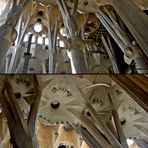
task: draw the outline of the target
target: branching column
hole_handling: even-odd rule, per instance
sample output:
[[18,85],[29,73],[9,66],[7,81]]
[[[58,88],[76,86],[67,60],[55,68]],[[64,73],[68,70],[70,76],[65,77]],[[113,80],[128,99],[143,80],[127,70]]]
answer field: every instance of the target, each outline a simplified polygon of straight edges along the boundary
[[147,38],[148,30],[148,16],[146,16],[142,10],[135,5],[132,1],[133,0],[110,0],[112,5],[118,14],[126,25],[127,27],[133,35],[139,44],[146,56],[148,57],[148,36]]
[[63,0],[58,0],[57,3],[58,1],[59,8],[61,12],[63,19],[64,24],[68,35],[67,45],[67,49],[69,50],[71,65],[72,66],[74,67],[75,71],[75,73],[85,73],[87,72],[87,68],[83,51],[84,49],[84,44],[82,39],[80,37],[79,39],[77,26],[76,22],[75,17],[76,12],[77,14],[78,0],[76,0],[74,1],[74,5],[72,13],[70,13],[69,9],[66,2]]
[[[0,27],[0,31],[1,29],[0,34],[0,68],[2,68],[1,66],[3,65],[5,61],[4,62],[6,55],[6,54],[8,50],[11,46],[14,41],[16,40],[17,34],[15,28],[17,22],[19,17],[20,17],[25,8],[33,1],[29,0],[21,0],[17,6],[15,3],[14,3],[12,8],[10,12],[7,17],[6,22],[6,23],[1,26]],[[3,17],[2,15],[1,17]]]
[[13,90],[7,79],[5,83],[4,82],[4,86],[3,91],[1,88],[1,93],[3,93],[2,97],[1,98],[2,105],[8,121],[8,124],[12,141],[12,143],[15,148],[19,147],[20,148],[37,148],[38,146],[38,144],[35,133],[35,126],[37,114],[38,107],[41,95],[41,91],[37,83],[36,77],[34,76],[33,78],[35,90],[34,100],[32,104],[31,105],[30,112],[27,119],[24,119],[23,114],[20,109],[18,104],[17,103]]

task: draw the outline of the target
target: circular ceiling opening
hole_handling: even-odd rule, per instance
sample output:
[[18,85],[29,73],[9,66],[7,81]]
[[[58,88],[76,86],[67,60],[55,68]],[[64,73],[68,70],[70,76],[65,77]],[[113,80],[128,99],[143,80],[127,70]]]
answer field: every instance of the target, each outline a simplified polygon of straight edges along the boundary
[[125,118],[121,118],[120,121],[121,125],[124,125],[126,123],[126,119]]
[[86,7],[88,5],[88,1],[84,1],[83,5],[84,4]]
[[42,21],[41,18],[38,18],[37,21],[40,22]]
[[16,99],[20,99],[21,97],[21,93],[18,92],[16,93],[15,94]]
[[38,11],[38,15],[41,16],[45,15],[44,14],[44,12],[42,11]]
[[65,145],[61,145],[57,148],[66,148],[66,146]]
[[51,106],[54,110],[55,109],[59,108],[60,104],[59,101],[55,100],[52,102],[51,101]]
[[43,28],[41,24],[40,23],[36,23],[34,26],[34,31],[38,33],[42,31]]

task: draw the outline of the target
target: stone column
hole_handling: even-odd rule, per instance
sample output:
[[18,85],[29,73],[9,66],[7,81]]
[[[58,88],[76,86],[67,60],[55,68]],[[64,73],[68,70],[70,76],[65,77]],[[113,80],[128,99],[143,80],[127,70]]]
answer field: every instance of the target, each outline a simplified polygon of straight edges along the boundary
[[133,0],[110,0],[111,4],[128,28],[137,41],[142,49],[142,50],[148,58],[148,36],[147,38],[148,30],[148,16],[142,12],[142,10],[135,5],[132,1]]

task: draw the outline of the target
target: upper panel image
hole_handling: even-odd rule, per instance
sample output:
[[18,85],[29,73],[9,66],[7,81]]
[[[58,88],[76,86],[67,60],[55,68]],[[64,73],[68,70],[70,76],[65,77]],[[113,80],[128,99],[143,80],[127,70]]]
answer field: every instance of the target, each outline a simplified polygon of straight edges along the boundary
[[148,73],[148,14],[148,0],[0,0],[0,74],[9,73],[25,74],[29,73],[36,74],[38,73],[43,74],[62,74],[66,73],[71,74],[91,73],[106,74],[143,74]]

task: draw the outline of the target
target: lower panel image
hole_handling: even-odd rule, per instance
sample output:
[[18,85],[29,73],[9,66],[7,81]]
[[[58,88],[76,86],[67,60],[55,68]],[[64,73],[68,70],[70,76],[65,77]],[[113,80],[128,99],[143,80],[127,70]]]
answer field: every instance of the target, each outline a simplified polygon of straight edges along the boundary
[[5,148],[129,148],[143,148],[148,147],[148,102],[147,98],[148,94],[148,77],[143,75],[1,75],[0,78],[0,147]]

